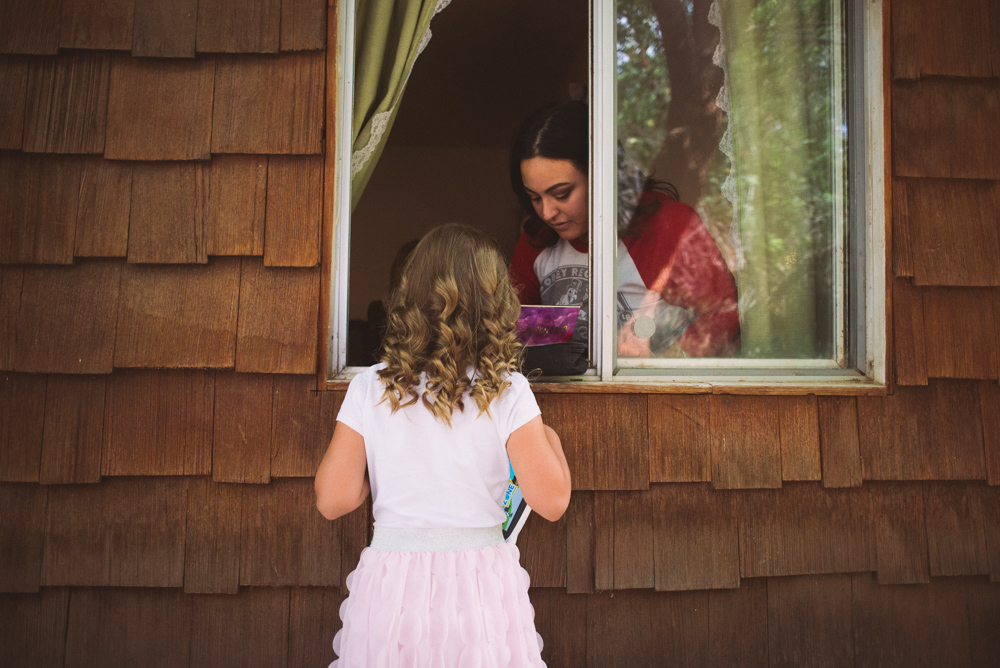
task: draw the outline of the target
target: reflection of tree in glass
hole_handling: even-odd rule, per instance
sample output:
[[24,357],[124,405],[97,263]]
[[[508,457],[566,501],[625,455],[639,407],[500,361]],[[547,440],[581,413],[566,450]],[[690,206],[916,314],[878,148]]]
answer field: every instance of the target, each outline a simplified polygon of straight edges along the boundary
[[673,184],[684,202],[694,205],[701,199],[722,133],[724,116],[715,103],[723,81],[723,71],[711,62],[719,41],[719,31],[707,20],[712,0],[619,0],[617,6],[619,137],[631,159],[637,162],[644,171]]
[[[836,35],[830,0],[722,0],[721,10],[728,75],[729,117],[715,105],[725,75],[711,62],[721,35],[708,19],[712,0],[618,0],[618,52],[619,138],[631,158],[656,177],[675,184],[683,200],[697,209],[738,276],[744,325],[743,351],[750,356],[799,357],[828,356],[832,345],[832,233],[837,200],[843,202],[845,193],[837,192],[845,142],[840,110],[832,106],[844,83],[834,80]],[[731,171],[736,179],[738,231],[735,250],[729,244],[733,205],[722,194],[722,186]],[[718,148],[727,123],[732,127],[733,163]]]

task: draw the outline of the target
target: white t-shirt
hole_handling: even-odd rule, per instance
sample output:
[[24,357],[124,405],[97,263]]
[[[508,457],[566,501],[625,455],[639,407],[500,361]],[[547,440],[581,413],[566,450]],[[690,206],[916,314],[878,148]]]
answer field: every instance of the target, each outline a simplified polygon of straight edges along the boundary
[[[450,427],[433,416],[420,401],[392,413],[388,400],[380,403],[384,387],[376,372],[386,365],[380,364],[367,369],[352,380],[337,419],[364,437],[375,525],[389,528],[476,528],[497,526],[506,519],[502,505],[509,476],[509,463],[506,446],[509,434],[541,413],[527,381],[519,372],[510,376],[511,385],[490,404],[490,414],[478,415],[478,406],[472,398],[466,398],[464,411],[454,410]],[[418,392],[423,390],[423,377]]]

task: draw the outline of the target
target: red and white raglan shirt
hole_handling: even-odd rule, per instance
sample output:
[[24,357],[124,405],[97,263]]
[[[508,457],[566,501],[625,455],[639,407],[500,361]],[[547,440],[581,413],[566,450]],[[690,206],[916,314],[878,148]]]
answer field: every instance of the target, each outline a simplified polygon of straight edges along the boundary
[[[740,332],[735,281],[706,227],[692,208],[658,192],[646,191],[640,201],[640,208],[657,201],[659,205],[634,223],[631,231],[618,241],[617,290],[618,322],[618,354],[629,357],[646,357],[660,354],[674,343],[688,356],[709,357],[731,356],[739,352]],[[586,341],[589,329],[589,267],[586,239],[570,241],[560,239],[555,245],[545,248],[534,248],[527,234],[522,233],[515,249],[510,269],[510,276],[523,304],[578,305],[582,307],[574,340]]]

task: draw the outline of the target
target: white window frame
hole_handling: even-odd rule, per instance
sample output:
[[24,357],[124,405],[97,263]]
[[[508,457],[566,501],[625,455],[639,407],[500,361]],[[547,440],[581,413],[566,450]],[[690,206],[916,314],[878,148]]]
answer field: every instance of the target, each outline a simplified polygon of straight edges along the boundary
[[[850,342],[846,367],[833,360],[671,359],[645,364],[640,360],[618,361],[616,347],[615,281],[616,251],[616,146],[615,3],[591,0],[592,82],[592,158],[590,187],[591,207],[591,303],[592,313],[591,358],[594,368],[577,380],[565,383],[565,388],[654,391],[770,388],[774,391],[884,391],[887,380],[886,282],[887,274],[885,151],[883,0],[843,0],[850,5],[847,46],[854,69],[848,80],[850,98],[857,101],[849,106],[849,154],[865,158],[853,160],[850,170],[851,210],[848,219],[848,248],[839,225],[835,253],[846,266],[847,287],[835,297],[840,305],[846,299],[850,309],[842,326]],[[351,120],[353,116],[354,26],[354,0],[340,0],[338,10],[336,146],[331,271],[327,380],[340,381],[351,378],[361,368],[346,366],[349,294]],[[835,357],[845,357],[840,343]]]

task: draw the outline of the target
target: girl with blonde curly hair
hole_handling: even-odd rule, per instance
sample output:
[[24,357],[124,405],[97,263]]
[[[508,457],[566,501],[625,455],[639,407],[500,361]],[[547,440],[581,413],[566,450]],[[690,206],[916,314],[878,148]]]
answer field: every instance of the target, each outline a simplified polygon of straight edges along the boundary
[[558,436],[544,423],[527,381],[517,370],[520,348],[514,331],[520,307],[503,257],[489,236],[467,226],[447,225],[429,231],[410,255],[389,305],[382,362],[357,375],[350,383],[329,448],[316,475],[317,508],[330,520],[357,509],[371,492],[375,524],[371,545],[363,551],[357,568],[345,580],[351,593],[340,609],[344,627],[334,637],[335,666],[544,666],[528,594],[529,577],[519,564],[517,547],[503,540],[504,500],[511,464],[515,470],[526,503],[552,522],[563,515],[570,499],[570,475]]

